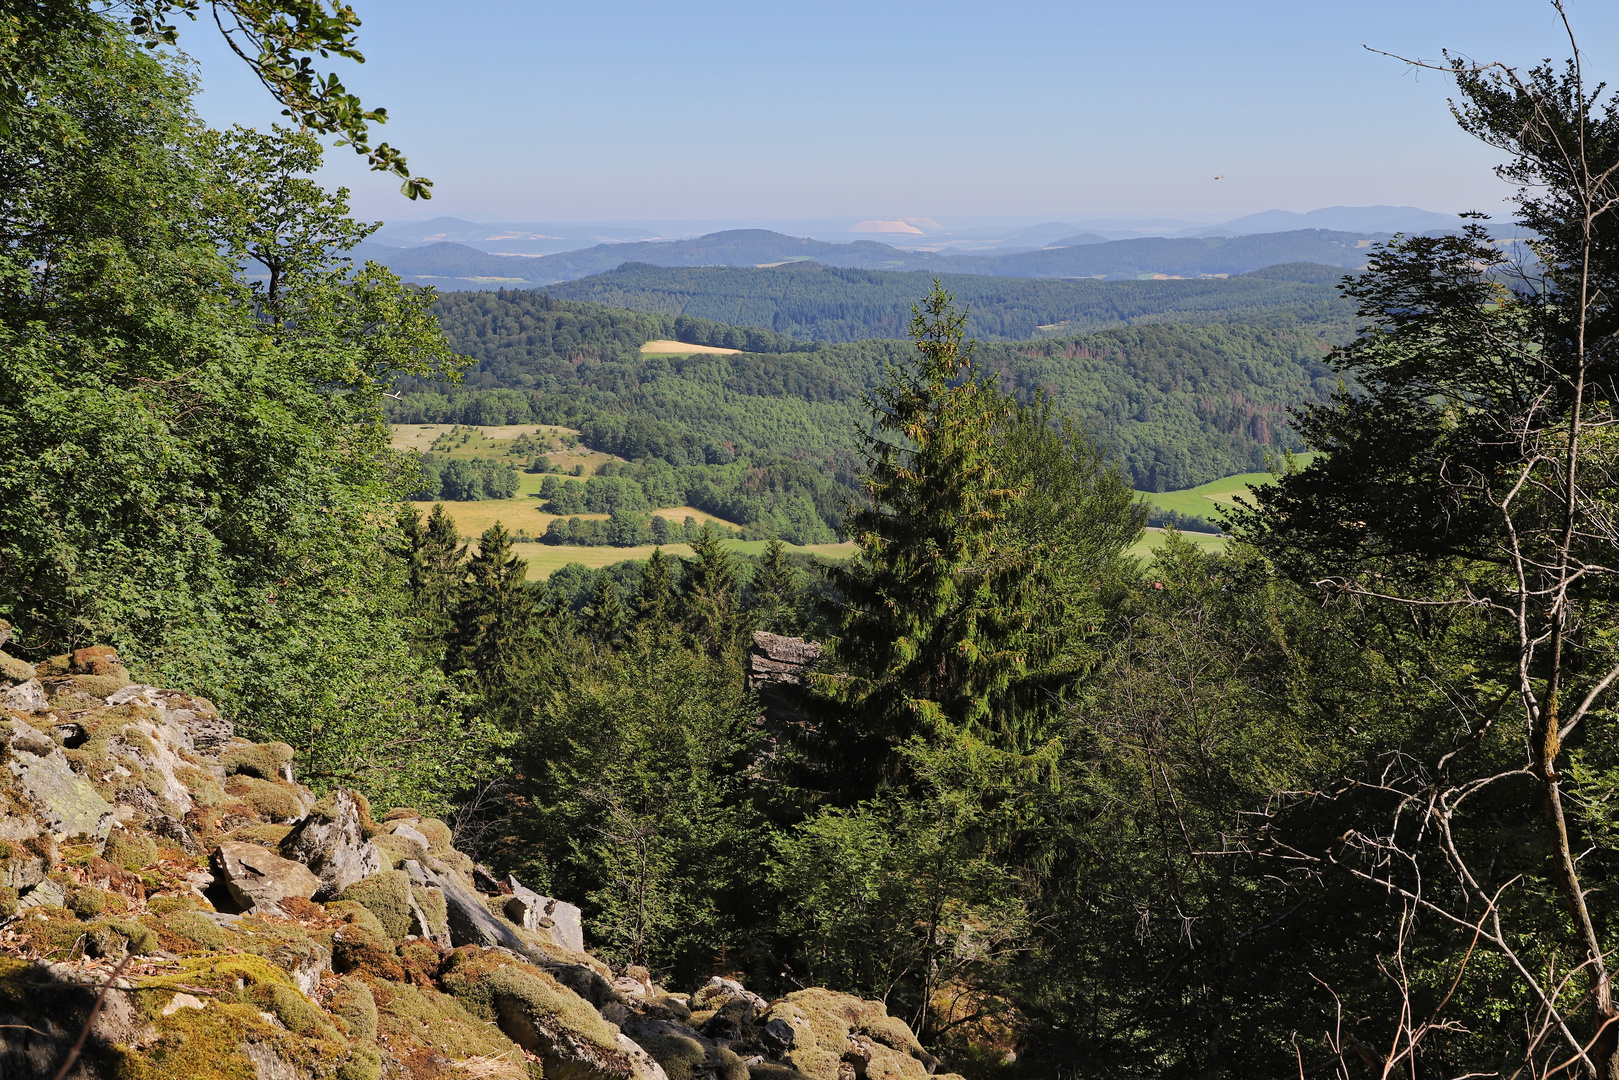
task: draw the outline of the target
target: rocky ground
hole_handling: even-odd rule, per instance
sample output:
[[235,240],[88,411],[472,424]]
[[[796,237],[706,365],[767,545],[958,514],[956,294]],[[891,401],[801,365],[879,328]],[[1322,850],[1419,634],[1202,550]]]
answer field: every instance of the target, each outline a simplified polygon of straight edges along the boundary
[[682,993],[658,986],[642,968],[614,969],[589,953],[578,907],[496,878],[453,847],[446,823],[404,807],[379,811],[343,789],[319,798],[295,781],[290,746],[248,742],[205,699],[134,683],[111,649],[92,647],[35,667],[0,652],[0,1078],[54,1077],[87,1032],[68,1077],[282,1080],[467,1077],[583,1080],[922,1080],[937,1065],[905,1024],[876,1003],[816,988],[770,1002],[718,976]]

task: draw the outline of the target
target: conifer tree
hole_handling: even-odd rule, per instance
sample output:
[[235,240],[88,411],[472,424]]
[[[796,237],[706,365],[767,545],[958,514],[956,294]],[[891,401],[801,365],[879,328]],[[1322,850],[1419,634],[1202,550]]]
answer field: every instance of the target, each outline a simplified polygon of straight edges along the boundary
[[459,533],[453,520],[439,502],[424,520],[413,508],[401,515],[401,528],[407,543],[408,577],[413,612],[417,617],[413,629],[413,643],[421,654],[441,657],[455,627],[455,615],[465,574]]
[[480,536],[478,552],[466,562],[467,579],[455,615],[452,647],[446,663],[475,672],[478,683],[486,687],[510,682],[517,669],[532,651],[537,623],[534,597],[525,584],[527,564],[512,553],[512,535],[498,522]]
[[876,427],[866,438],[865,506],[850,515],[849,524],[860,553],[836,578],[845,598],[833,651],[845,670],[823,682],[860,715],[852,734],[899,744],[915,733],[963,731],[992,742],[1028,745],[1033,734],[1023,729],[1022,684],[1028,675],[1033,583],[1007,523],[1018,493],[1008,487],[1001,467],[999,431],[1016,407],[977,369],[964,336],[965,313],[937,283],[914,313],[910,330],[919,356],[914,367],[889,368],[884,382],[865,397]]
[[709,652],[719,654],[735,644],[743,632],[740,587],[734,560],[723,545],[719,533],[706,524],[692,543],[694,558],[683,561],[678,611],[687,631]]
[[788,561],[785,546],[779,538],[773,538],[768,545],[763,559],[756,569],[750,590],[750,614],[759,628],[774,633],[792,633],[796,628],[795,601],[802,586],[798,570]]
[[591,600],[583,613],[582,628],[591,639],[600,645],[611,645],[617,643],[621,637],[625,626],[626,614],[619,590],[607,572],[597,573]]
[[643,570],[635,602],[634,620],[638,624],[658,625],[672,620],[675,613],[675,596],[669,559],[658,546],[654,551],[647,565]]

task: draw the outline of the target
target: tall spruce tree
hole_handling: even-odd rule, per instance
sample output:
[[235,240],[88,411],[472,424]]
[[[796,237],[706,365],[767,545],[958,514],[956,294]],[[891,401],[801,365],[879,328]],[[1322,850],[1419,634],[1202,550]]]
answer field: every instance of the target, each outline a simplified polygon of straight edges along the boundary
[[678,610],[686,630],[705,650],[717,655],[735,646],[745,630],[741,602],[741,591],[735,561],[724,546],[719,533],[706,524],[692,543],[694,557],[683,561]]
[[449,663],[470,672],[485,691],[511,684],[533,651],[538,620],[534,594],[526,585],[526,562],[513,555],[511,534],[498,522],[480,536],[478,550],[466,563],[467,577],[455,615]]
[[1001,464],[999,431],[1016,407],[976,368],[963,331],[966,315],[938,284],[914,311],[911,332],[918,355],[915,366],[889,368],[884,381],[865,398],[876,424],[867,438],[864,488],[870,502],[848,518],[859,554],[835,576],[845,600],[837,614],[833,672],[822,681],[859,715],[846,734],[899,744],[914,734],[958,729],[995,742],[1027,743],[1019,722],[1020,685],[1028,676],[1029,621],[1036,605],[1025,563],[1009,535],[1008,520],[1016,499]]
[[413,508],[407,507],[401,516],[401,530],[404,536],[409,567],[408,580],[415,623],[412,633],[413,643],[422,654],[440,660],[455,631],[455,617],[465,576],[461,539],[454,521],[445,510],[442,503],[437,503],[425,519]]
[[788,561],[785,546],[780,539],[774,538],[768,544],[764,557],[755,569],[748,593],[750,615],[759,629],[780,634],[791,634],[797,629],[796,612],[796,601],[802,586],[800,572]]
[[603,572],[597,574],[590,602],[582,614],[581,625],[587,636],[600,645],[614,645],[622,638],[626,620],[626,613],[619,589],[609,574]]
[[664,553],[661,547],[657,547],[643,570],[634,602],[634,620],[636,624],[660,625],[671,621],[675,615],[676,594],[673,585],[670,559]]

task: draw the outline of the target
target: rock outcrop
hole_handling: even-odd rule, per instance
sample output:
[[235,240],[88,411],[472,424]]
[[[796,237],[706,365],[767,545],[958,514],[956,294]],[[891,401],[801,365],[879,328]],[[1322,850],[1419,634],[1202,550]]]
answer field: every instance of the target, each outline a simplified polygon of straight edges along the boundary
[[375,816],[363,796],[339,789],[318,797],[294,779],[292,747],[241,739],[211,702],[133,682],[111,649],[87,649],[34,666],[0,652],[0,1076],[52,1076],[88,1023],[84,1049],[69,1076],[88,1079],[242,1076],[266,1080],[435,1080],[455,1076],[524,1080],[920,1080],[936,1065],[905,1025],[877,1003],[814,989],[769,1002],[729,978],[711,977],[688,994],[668,992],[641,967],[615,969],[588,953],[580,908],[492,874],[453,847],[447,824],[406,807]]

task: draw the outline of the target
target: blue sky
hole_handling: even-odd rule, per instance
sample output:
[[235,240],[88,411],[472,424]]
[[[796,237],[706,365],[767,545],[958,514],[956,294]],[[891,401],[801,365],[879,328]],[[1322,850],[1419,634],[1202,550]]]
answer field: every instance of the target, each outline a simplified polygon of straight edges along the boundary
[[[369,104],[385,105],[393,118],[381,134],[408,153],[413,169],[437,182],[433,202],[415,206],[334,149],[327,179],[351,186],[359,213],[394,220],[449,214],[477,220],[570,221],[1002,216],[1069,219],[1147,215],[1215,221],[1270,208],[1305,210],[1328,205],[1410,204],[1436,210],[1499,209],[1507,189],[1489,172],[1499,155],[1458,132],[1447,111],[1448,80],[1365,51],[1362,45],[1433,59],[1444,49],[1521,64],[1568,53],[1553,10],[1541,0],[1361,0],[928,3],[832,0],[811,4],[597,0],[593,3],[357,0],[366,65],[343,73]],[[212,124],[270,124],[278,112],[202,22],[185,28],[181,43],[201,62],[203,116]],[[1568,0],[1590,73],[1619,82],[1619,3]]]

